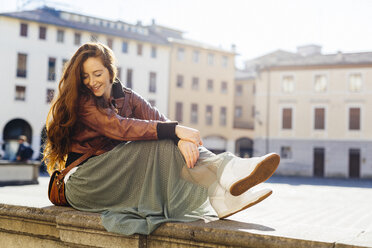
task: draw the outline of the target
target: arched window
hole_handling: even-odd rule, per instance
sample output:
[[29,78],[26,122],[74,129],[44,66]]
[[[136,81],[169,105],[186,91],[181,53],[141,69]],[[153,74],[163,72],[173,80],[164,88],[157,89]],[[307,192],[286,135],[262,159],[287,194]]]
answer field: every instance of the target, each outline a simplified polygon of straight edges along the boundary
[[236,147],[235,145],[236,150],[236,154],[240,157],[245,158],[254,156],[253,155],[253,140],[249,138],[241,138],[237,140],[236,141]]
[[20,135],[25,135],[27,138],[27,142],[31,144],[32,142],[32,129],[29,123],[26,121],[22,119],[13,119],[6,124],[4,128],[3,133],[4,147],[2,147],[4,150],[5,154],[4,159],[8,159],[10,160],[14,159],[19,145],[18,143],[18,139]]

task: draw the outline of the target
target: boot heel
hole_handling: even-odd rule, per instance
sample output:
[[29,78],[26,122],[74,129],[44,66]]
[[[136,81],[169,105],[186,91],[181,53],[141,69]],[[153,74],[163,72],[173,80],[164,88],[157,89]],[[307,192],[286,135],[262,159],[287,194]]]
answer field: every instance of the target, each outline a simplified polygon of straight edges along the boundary
[[229,190],[232,195],[236,196],[240,195],[256,185],[265,181],[271,177],[274,173],[278,167],[280,162],[280,156],[277,154],[273,153],[260,162],[258,164],[256,167],[248,176],[237,181],[231,185]]

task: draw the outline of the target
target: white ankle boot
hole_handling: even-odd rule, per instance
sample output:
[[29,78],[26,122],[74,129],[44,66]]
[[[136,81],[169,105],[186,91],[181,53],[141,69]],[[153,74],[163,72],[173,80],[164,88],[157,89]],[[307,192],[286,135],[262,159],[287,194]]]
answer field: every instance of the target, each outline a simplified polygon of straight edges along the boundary
[[219,172],[218,179],[222,187],[229,191],[232,195],[237,196],[243,193],[252,187],[260,183],[265,181],[273,175],[279,164],[280,160],[280,156],[275,153],[271,153],[264,156],[245,159],[237,157],[233,158],[223,169],[222,172]]
[[211,205],[217,214],[220,219],[229,217],[234,214],[252,206],[260,202],[272,194],[272,189],[262,189],[255,192],[253,191],[248,191],[243,194],[239,196],[234,196],[230,194],[230,193],[217,183],[213,183],[208,189],[209,199]]

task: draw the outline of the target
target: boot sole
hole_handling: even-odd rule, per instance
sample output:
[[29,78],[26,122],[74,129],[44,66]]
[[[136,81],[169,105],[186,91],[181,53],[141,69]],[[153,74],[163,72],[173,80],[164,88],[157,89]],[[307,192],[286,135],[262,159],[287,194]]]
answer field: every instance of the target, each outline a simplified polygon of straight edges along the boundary
[[270,178],[278,167],[280,160],[280,156],[276,154],[273,154],[260,162],[249,176],[238,181],[231,185],[230,189],[230,193],[235,196],[236,196],[240,195],[256,185],[265,181]]
[[267,198],[268,197],[272,194],[272,191],[271,191],[266,194],[260,197],[260,198],[253,202],[236,211],[225,215],[221,217],[219,217],[219,219],[223,219],[228,217],[232,215],[248,208],[255,205],[260,202]]

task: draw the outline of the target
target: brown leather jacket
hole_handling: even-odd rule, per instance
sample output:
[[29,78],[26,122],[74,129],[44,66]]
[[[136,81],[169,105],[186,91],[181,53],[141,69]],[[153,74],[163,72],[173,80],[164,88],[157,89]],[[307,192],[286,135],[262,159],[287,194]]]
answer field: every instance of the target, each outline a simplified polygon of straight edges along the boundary
[[78,120],[75,126],[70,152],[81,153],[85,153],[104,142],[106,144],[100,149],[94,155],[98,155],[110,150],[118,144],[124,141],[147,140],[153,140],[169,138],[173,139],[177,139],[175,132],[175,127],[178,122],[171,122],[155,108],[153,107],[139,95],[130,89],[125,88],[119,83],[114,83],[112,91],[112,96],[110,100],[111,106],[100,111],[96,106],[93,97],[86,99],[81,97],[79,105]]

